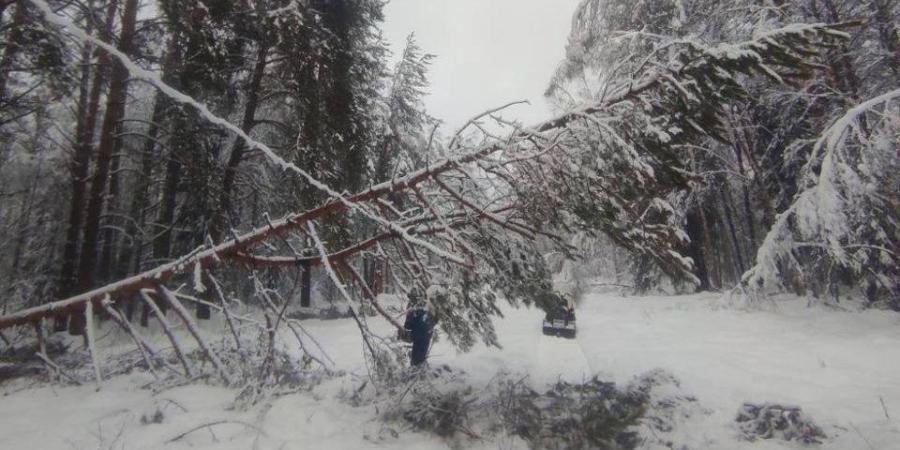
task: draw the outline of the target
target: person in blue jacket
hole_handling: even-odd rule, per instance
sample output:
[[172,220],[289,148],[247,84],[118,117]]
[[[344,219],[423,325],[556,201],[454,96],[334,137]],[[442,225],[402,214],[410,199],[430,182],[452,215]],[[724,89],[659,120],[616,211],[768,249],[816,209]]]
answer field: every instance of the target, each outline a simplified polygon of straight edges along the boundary
[[417,291],[413,291],[408,295],[410,307],[406,316],[404,327],[412,343],[412,350],[410,354],[410,361],[412,366],[418,366],[427,361],[429,348],[432,340],[433,330],[438,321],[437,317],[433,312],[429,311],[427,304],[421,297]]

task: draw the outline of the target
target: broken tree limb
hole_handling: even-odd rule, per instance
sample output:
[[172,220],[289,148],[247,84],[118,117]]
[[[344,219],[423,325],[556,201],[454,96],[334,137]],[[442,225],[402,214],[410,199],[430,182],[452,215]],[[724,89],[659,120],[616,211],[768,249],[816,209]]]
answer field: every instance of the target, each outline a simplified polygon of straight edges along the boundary
[[59,365],[55,364],[45,353],[40,352],[35,355],[44,362],[48,367],[50,369],[56,373],[64,376],[75,384],[80,385],[82,384],[79,380],[62,369]]
[[400,330],[403,329],[402,325],[386,312],[378,302],[376,297],[357,270],[353,266],[348,263],[344,263],[343,265],[348,273],[352,276],[364,294],[369,300],[378,313],[382,315],[387,321]]
[[185,369],[185,375],[189,378],[193,377],[193,372],[178,341],[174,335],[170,325],[164,314],[154,300],[149,296],[148,291],[141,290],[140,295],[141,298],[150,310],[157,318],[171,343],[176,354]]
[[467,200],[460,193],[448,186],[437,177],[433,181],[452,197],[475,213],[485,218],[499,226],[508,230],[522,235],[534,240],[534,234],[530,231],[515,225],[507,221],[504,221],[486,209],[482,208]]
[[[255,268],[292,267],[305,265],[314,266],[322,265],[321,256],[274,256],[258,255],[247,253],[237,253],[229,258]],[[384,232],[338,251],[330,254],[327,259],[336,263],[341,262],[359,253],[374,247],[379,243],[400,237],[393,232]],[[430,236],[476,224],[470,220],[456,220],[447,224],[448,217],[438,221],[445,225],[440,227],[430,226],[419,226],[409,233],[419,236]],[[491,214],[497,214],[510,209],[508,206],[491,210]],[[421,225],[424,220],[418,221]]]
[[458,243],[471,258],[473,256],[478,253],[475,251],[463,240],[459,236],[447,222],[447,220],[444,216],[440,214],[430,201],[426,197],[417,186],[411,188],[421,203],[425,205],[432,214],[434,216],[439,220],[440,224],[447,229],[454,243]]
[[156,358],[155,353],[146,341],[137,332],[131,325],[122,315],[119,311],[112,306],[112,301],[108,299],[101,302],[101,305],[113,321],[122,328],[123,328],[138,348],[141,355],[148,367],[148,369],[154,377],[159,378],[153,366],[152,358]]
[[[313,256],[287,257],[254,255],[243,253],[234,255],[233,259],[243,262],[253,267],[259,268],[272,267],[285,267],[306,265],[313,266],[321,265],[321,256]],[[329,260],[336,261],[341,261],[351,256],[375,246],[378,242],[390,239],[396,237],[396,233],[390,232],[385,232],[334,253],[328,256]]]
[[221,361],[200,333],[198,326],[189,313],[182,304],[171,292],[162,285],[158,285],[156,289],[157,293],[168,303],[185,324],[188,330],[193,336],[198,343],[204,353],[225,382],[231,385],[233,382]]
[[43,324],[45,320],[41,319],[34,322],[34,326],[37,339],[39,352],[46,354],[46,342]]
[[101,368],[99,362],[99,355],[97,354],[94,317],[93,312],[93,302],[85,302],[85,338],[87,343],[87,347],[92,361],[94,375],[99,389],[102,384]]
[[[300,323],[294,319],[286,318],[285,322],[298,341],[298,343],[306,355],[325,369],[329,373],[333,372],[335,362],[324,350],[324,349],[314,337],[304,329]],[[257,294],[263,302],[265,307],[273,311],[278,311],[278,309],[271,297],[271,296],[261,284],[258,278],[254,275],[254,283]],[[295,327],[295,326],[300,328],[304,335],[310,338],[317,347],[322,355],[327,359],[330,364],[327,363],[313,353],[309,352],[302,337]],[[268,324],[266,328],[271,329],[271,324]]]
[[[41,355],[47,355],[46,340],[43,323],[44,323],[44,319],[42,319],[33,323],[35,330],[38,346],[38,350],[37,354],[40,358]],[[48,367],[48,372],[54,373],[54,370],[58,375],[58,366],[49,361],[49,358],[44,359],[44,361]]]
[[353,300],[347,291],[343,281],[328,258],[324,245],[317,233],[314,221],[310,221],[307,225],[308,234],[318,249],[322,259],[322,263],[327,273],[341,294],[347,302],[348,309],[356,322],[360,331],[362,338],[369,349],[373,360],[377,360],[377,354],[369,340],[369,336],[370,332],[364,322],[360,320],[359,316],[354,309]]
[[241,350],[240,338],[232,317],[227,305],[227,299],[218,282],[211,273],[207,272],[206,275],[213,287],[214,292],[219,299],[222,305],[222,311],[227,324],[235,342],[236,349]]
[[217,425],[226,424],[238,424],[252,429],[264,436],[266,436],[265,431],[255,425],[243,421],[235,420],[219,420],[208,423],[199,425],[192,428],[166,441],[166,444],[175,442],[196,431],[206,428],[210,428]]

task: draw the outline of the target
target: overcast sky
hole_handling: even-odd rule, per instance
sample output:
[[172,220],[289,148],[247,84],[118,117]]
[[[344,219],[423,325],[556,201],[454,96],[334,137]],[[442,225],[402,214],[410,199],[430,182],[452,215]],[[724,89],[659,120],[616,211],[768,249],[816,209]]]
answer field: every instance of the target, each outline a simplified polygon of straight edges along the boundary
[[415,32],[417,40],[425,51],[436,55],[430,71],[430,96],[425,100],[430,113],[446,122],[443,132],[452,132],[473,115],[514,100],[530,100],[532,105],[518,106],[503,117],[520,119],[528,126],[548,117],[550,113],[542,95],[554,70],[563,56],[572,14],[580,0],[391,0],[385,10],[384,34],[396,56],[402,51],[406,37],[411,32]]

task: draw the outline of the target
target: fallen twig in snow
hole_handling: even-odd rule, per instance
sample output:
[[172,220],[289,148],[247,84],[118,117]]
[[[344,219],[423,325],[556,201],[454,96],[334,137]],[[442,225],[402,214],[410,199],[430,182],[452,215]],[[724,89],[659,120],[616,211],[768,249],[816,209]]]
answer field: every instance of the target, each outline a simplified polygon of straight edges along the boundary
[[179,403],[173,400],[168,398],[167,398],[162,399],[162,400],[172,404],[180,409],[184,412],[188,412],[188,409]]
[[186,325],[189,331],[198,343],[204,353],[213,365],[222,378],[227,384],[232,384],[233,381],[225,369],[223,364],[200,333],[197,323],[192,319],[190,314],[168,289],[161,285],[157,286],[157,293],[167,302]]
[[357,270],[350,263],[344,263],[343,266],[346,270],[354,279],[359,286],[365,297],[368,298],[375,310],[397,329],[403,329],[402,325],[385,311],[378,301],[376,297]]
[[221,303],[222,307],[222,311],[229,329],[234,339],[236,348],[239,352],[241,349],[240,338],[236,327],[232,318],[232,316],[227,306],[227,300],[224,293],[215,277],[207,271],[206,275],[210,281],[214,291]]
[[223,424],[236,424],[245,426],[245,427],[253,429],[263,436],[267,436],[266,432],[258,426],[247,422],[236,420],[224,420],[224,419],[200,425],[190,429],[164,442],[167,444],[175,442],[196,431],[207,428]]
[[868,439],[861,432],[853,423],[849,423],[851,427],[855,431],[871,450],[876,450],[876,449]]
[[176,354],[185,369],[185,375],[189,378],[193,377],[193,372],[185,356],[185,354],[173,333],[170,325],[164,314],[159,308],[155,301],[150,297],[147,291],[142,290],[140,296],[148,306],[159,321],[165,333],[173,345]]
[[151,358],[156,358],[161,360],[166,364],[164,360],[158,357],[143,337],[138,334],[131,325],[112,305],[112,301],[108,299],[100,303],[101,305],[114,322],[124,329],[131,338],[138,348],[144,361],[148,365],[148,369],[156,379],[158,376],[153,366]]
[[76,378],[71,375],[65,371],[59,366],[52,361],[46,354],[39,352],[35,355],[40,359],[51,369],[55,372],[64,376],[75,384],[80,386],[81,382]]

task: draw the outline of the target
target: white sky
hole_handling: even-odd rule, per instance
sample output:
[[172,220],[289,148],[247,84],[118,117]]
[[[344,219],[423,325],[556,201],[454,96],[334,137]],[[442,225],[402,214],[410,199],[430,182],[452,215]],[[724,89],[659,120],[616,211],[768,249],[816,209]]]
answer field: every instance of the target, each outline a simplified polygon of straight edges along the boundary
[[533,104],[517,106],[506,113],[504,117],[523,121],[527,126],[549,117],[550,113],[542,95],[556,66],[563,57],[572,14],[580,0],[392,0],[385,9],[384,35],[395,55],[401,53],[408,33],[414,32],[422,50],[436,55],[429,74],[430,94],[425,101],[430,114],[445,121],[444,132],[453,132],[473,115],[515,100],[529,100]]

